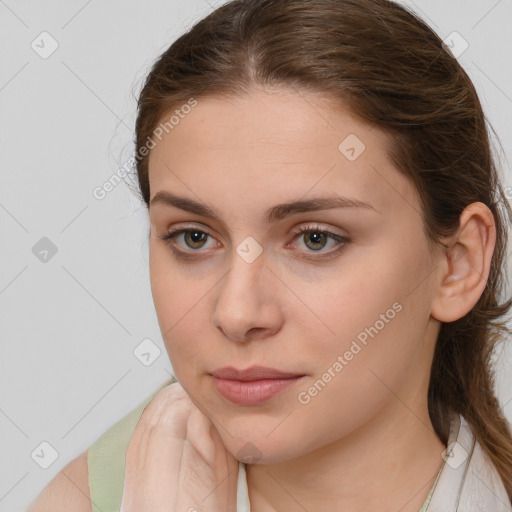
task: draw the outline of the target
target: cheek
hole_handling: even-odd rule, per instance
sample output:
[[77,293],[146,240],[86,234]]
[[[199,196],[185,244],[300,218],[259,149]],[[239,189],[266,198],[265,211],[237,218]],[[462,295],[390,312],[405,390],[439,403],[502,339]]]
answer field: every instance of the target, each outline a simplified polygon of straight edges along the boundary
[[316,315],[308,311],[290,321],[300,323],[302,332],[307,333],[308,357],[319,362],[315,367],[318,372],[323,372],[333,364],[339,355],[344,356],[348,364],[340,380],[357,381],[365,378],[375,381],[376,377],[368,372],[369,367],[381,371],[394,381],[407,366],[422,339],[429,316],[429,296],[428,281],[418,276],[428,276],[430,272],[429,260],[415,249],[404,250],[404,245],[388,244],[376,250],[360,251],[350,260],[346,259],[336,270],[314,285],[295,278],[295,291]]
[[153,300],[161,333],[173,367],[177,371],[181,361],[193,359],[198,355],[200,344],[194,342],[204,335],[203,328],[207,305],[207,294],[212,286],[208,280],[194,277],[191,270],[185,271],[173,262],[170,255],[163,249],[157,247],[150,250],[150,278]]
[[193,309],[204,297],[208,290],[208,284],[190,267],[177,263],[170,251],[165,245],[153,241],[150,247],[150,254],[149,258],[151,290],[157,314],[162,328],[166,332],[182,318],[186,318]]
[[325,334],[338,339],[351,339],[380,319],[380,315],[391,309],[388,316],[394,316],[393,304],[403,299],[409,289],[403,277],[416,271],[407,268],[410,263],[396,259],[405,256],[395,254],[388,247],[356,249],[345,258],[341,258],[336,264],[315,273],[313,278],[304,279],[303,275],[298,275],[288,272],[283,280],[289,282],[297,298],[290,297],[290,301],[299,299],[310,309],[295,319],[290,319],[292,323],[307,318],[314,319]]

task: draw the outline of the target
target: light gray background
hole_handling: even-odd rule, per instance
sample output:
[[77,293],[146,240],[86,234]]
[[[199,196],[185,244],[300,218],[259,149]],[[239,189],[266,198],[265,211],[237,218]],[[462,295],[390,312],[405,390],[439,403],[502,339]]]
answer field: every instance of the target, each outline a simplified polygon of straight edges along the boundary
[[[122,182],[101,201],[94,198],[91,191],[102,184],[132,156],[136,95],[151,63],[185,28],[224,2],[209,0],[122,1],[76,0],[46,1],[0,0],[0,176],[0,455],[0,512],[22,510],[69,461],[86,449],[102,433],[171,376],[172,369],[165,352],[153,306],[149,283],[147,245],[148,224],[144,208]],[[512,70],[510,64],[512,1],[418,0],[408,2],[443,39],[456,30],[470,45],[458,58],[474,81],[489,119],[501,139],[505,156],[512,150]],[[508,418],[512,420],[512,350],[501,353],[498,366],[499,394]],[[147,337],[161,350],[161,355],[146,367],[132,352]],[[45,470],[30,455],[45,441],[59,453],[57,459]],[[45,236],[57,247],[57,253],[44,264],[31,250]],[[59,46],[49,58],[42,58],[32,47],[33,40],[43,52],[40,33],[47,31]],[[502,154],[508,192],[512,195],[512,171]],[[46,51],[52,42],[45,39]]]

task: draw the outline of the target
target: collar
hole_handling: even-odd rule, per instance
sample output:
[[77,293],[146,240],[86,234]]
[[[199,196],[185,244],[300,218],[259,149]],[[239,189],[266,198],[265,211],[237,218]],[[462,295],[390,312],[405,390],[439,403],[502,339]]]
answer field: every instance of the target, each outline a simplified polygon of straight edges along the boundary
[[469,425],[463,416],[452,411],[450,415],[450,429],[446,451],[444,452],[445,462],[426,511],[431,512],[512,512],[512,506],[502,481],[493,463],[483,451],[479,443],[474,436]]

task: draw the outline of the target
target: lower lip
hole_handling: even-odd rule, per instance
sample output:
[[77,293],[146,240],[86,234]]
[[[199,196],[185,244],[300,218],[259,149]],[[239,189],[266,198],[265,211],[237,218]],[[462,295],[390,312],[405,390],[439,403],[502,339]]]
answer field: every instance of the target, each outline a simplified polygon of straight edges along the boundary
[[218,392],[227,399],[236,404],[241,405],[255,405],[264,402],[279,393],[290,387],[304,377],[298,376],[291,378],[283,378],[267,379],[251,381],[240,381],[213,377],[214,383]]

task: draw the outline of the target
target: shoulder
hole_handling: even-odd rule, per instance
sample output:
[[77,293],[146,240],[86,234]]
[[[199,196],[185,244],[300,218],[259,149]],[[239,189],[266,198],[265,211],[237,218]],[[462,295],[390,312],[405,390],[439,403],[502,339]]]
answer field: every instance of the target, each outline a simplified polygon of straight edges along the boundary
[[94,512],[99,511],[108,512],[119,509],[124,482],[125,460],[126,452],[131,438],[139,420],[147,405],[165,388],[177,380],[173,378],[161,386],[126,415],[107,430],[84,452],[69,463],[60,472],[43,490],[27,510],[27,512],[67,512],[71,510],[78,512]]
[[88,469],[87,450],[65,466],[58,474],[43,490],[27,510],[27,512],[55,512],[72,510],[78,512],[92,512],[92,507],[90,497],[88,478]]
[[109,512],[120,508],[124,484],[126,459],[127,451],[132,437],[139,421],[145,409],[161,391],[176,380],[172,379],[161,386],[139,404],[129,413],[107,430],[88,450],[88,463],[90,495],[95,511]]

